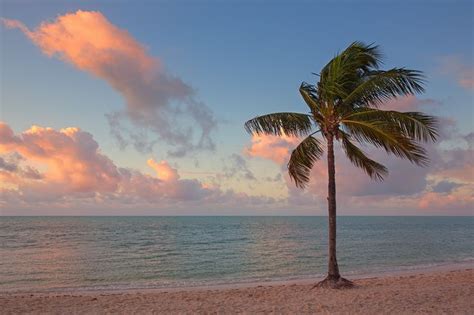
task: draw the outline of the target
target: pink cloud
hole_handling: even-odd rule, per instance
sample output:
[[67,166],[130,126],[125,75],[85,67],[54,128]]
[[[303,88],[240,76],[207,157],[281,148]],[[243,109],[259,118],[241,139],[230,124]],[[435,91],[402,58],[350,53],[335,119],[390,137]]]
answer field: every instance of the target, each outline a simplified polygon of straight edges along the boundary
[[156,162],[154,159],[147,159],[147,164],[156,171],[157,175],[158,178],[165,181],[177,181],[179,178],[179,176],[176,169],[173,168],[165,161]]
[[470,90],[474,89],[474,68],[472,64],[467,64],[467,62],[463,61],[461,57],[457,56],[448,56],[441,59],[441,70],[443,73],[453,77],[456,79],[458,84],[462,87]]
[[[366,150],[368,155],[373,159],[385,165],[389,170],[389,175],[381,182],[371,180],[361,169],[354,166],[346,157],[344,152],[340,146],[336,145],[335,156],[336,154],[336,171],[337,191],[339,199],[363,196],[394,196],[413,195],[422,192],[426,187],[428,182],[427,179],[430,169],[415,166],[406,161],[398,159],[376,150]],[[327,167],[326,156],[324,155],[321,160],[315,163],[311,171],[310,182],[305,192],[293,188],[294,183],[286,176],[286,183],[291,193],[295,195],[309,194],[325,202],[327,195]],[[287,172],[286,165],[282,165],[282,171]]]
[[86,71],[120,86],[118,79],[107,69],[107,65],[115,65],[120,55],[134,58],[134,68],[142,75],[159,67],[158,61],[147,55],[145,48],[136,41],[125,31],[118,28],[112,24],[99,12],[83,11],[79,10],[75,13],[66,14],[58,17],[55,22],[43,22],[36,30],[31,31],[19,21],[15,20],[3,19],[4,24],[10,28],[19,28],[29,38],[40,47],[43,52],[49,56],[55,55],[82,70]]
[[[463,139],[469,142],[467,147],[444,149],[437,143],[424,144],[432,163],[427,167],[420,167],[413,165],[407,161],[386,155],[383,151],[367,147],[362,147],[369,157],[386,165],[389,170],[389,176],[382,182],[372,181],[362,170],[352,165],[339,145],[336,146],[336,173],[339,211],[346,214],[357,213],[368,213],[379,214],[383,210],[392,213],[408,214],[420,211],[429,213],[430,209],[440,212],[459,209],[465,213],[468,203],[472,196],[467,192],[467,188],[474,186],[474,165],[472,161],[472,135],[461,137],[455,129],[455,122],[442,118],[441,140],[450,141],[456,143]],[[251,144],[245,149],[250,156],[257,156],[269,159],[280,165],[288,191],[288,202],[295,207],[313,207],[317,213],[325,213],[327,192],[327,168],[325,156],[313,166],[310,183],[305,191],[297,189],[287,174],[287,169],[286,165],[291,151],[298,143],[297,139],[290,141],[272,136],[268,137],[252,137]],[[381,108],[402,111],[420,111],[427,107],[440,105],[432,100],[420,100],[413,96],[396,99],[386,104]],[[444,181],[453,182],[453,189],[442,193],[434,193],[430,187],[435,183],[439,183]],[[441,201],[436,205],[436,197]]]
[[95,191],[99,192],[112,191],[116,189],[120,176],[113,162],[99,152],[98,145],[93,139],[91,134],[84,132],[77,128],[66,128],[58,131],[51,128],[45,128],[37,126],[33,126],[17,137],[7,124],[0,123],[0,134],[5,136],[0,138],[0,153],[17,152],[30,161],[45,164],[49,170],[44,174],[44,182],[68,192],[78,192]]
[[31,36],[31,33],[27,27],[21,22],[17,20],[13,20],[2,18],[0,18],[0,20],[7,28],[12,29],[16,28],[20,29],[23,33],[29,37]]
[[[148,166],[156,171],[156,176],[147,175],[137,170],[120,168],[100,150],[99,146],[90,133],[72,127],[59,130],[38,126],[34,126],[17,135],[13,131],[6,123],[0,122],[0,177],[2,181],[0,188],[1,197],[0,204],[5,209],[23,207],[38,207],[70,209],[78,204],[83,204],[94,209],[102,207],[117,207],[121,209],[127,205],[161,208],[172,205],[177,207],[182,203],[195,206],[206,207],[210,204],[225,206],[230,205],[258,204],[262,203],[266,204],[276,202],[271,198],[260,196],[250,196],[230,190],[224,191],[217,186],[212,186],[195,179],[181,179],[177,169],[170,166],[167,161],[156,162],[153,158],[147,161]],[[33,165],[41,169],[40,173]]]
[[428,106],[435,106],[440,104],[432,99],[420,99],[413,95],[407,95],[409,96],[398,97],[382,104],[380,109],[387,110],[393,110],[402,112],[419,111],[423,109]]
[[[174,147],[174,155],[182,155],[192,149],[213,149],[214,145],[210,135],[216,124],[213,114],[205,104],[196,100],[194,89],[179,78],[168,73],[160,60],[149,55],[144,46],[137,41],[126,31],[117,27],[98,11],[79,11],[59,16],[56,20],[43,22],[35,30],[30,30],[22,23],[16,20],[2,19],[4,25],[9,28],[18,28],[48,56],[58,58],[105,81],[126,99],[126,111],[109,114],[108,118],[113,132],[125,146],[129,141],[134,142],[136,149],[148,150],[153,145],[145,142],[143,135],[130,132],[121,126],[124,117],[136,126],[152,131],[161,140]],[[178,122],[193,120],[195,124],[182,127]],[[198,130],[200,135],[194,135],[193,130]]]
[[418,204],[418,208],[426,210],[440,209],[448,211],[456,211],[464,209],[469,209],[471,214],[473,213],[474,197],[474,193],[472,193],[472,186],[468,191],[461,189],[449,194],[447,193],[442,193],[428,192],[422,195],[419,199]]
[[244,149],[244,152],[248,155],[252,157],[259,157],[271,160],[278,164],[286,164],[289,159],[292,150],[299,144],[300,140],[295,137],[291,137],[284,135],[280,137],[271,135],[253,135],[251,140],[251,144]]

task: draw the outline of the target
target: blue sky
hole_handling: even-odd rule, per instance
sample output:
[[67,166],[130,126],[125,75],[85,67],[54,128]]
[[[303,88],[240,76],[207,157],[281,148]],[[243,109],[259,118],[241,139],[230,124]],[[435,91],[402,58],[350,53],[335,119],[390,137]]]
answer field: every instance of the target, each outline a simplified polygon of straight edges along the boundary
[[[139,152],[130,147],[124,150],[119,149],[104,115],[124,108],[124,99],[103,80],[58,59],[45,56],[37,46],[19,31],[1,28],[1,59],[2,119],[18,134],[35,124],[56,129],[75,126],[92,134],[103,152],[119,166],[136,169],[152,174],[145,162],[150,157],[168,162],[183,172],[220,172],[231,154],[241,155],[257,177],[281,172],[281,166],[270,161],[246,156],[242,152],[250,142],[250,136],[243,130],[243,123],[253,116],[269,112],[306,110],[297,90],[301,81],[315,82],[311,72],[318,72],[332,56],[355,40],[379,44],[385,54],[385,68],[400,66],[424,71],[428,80],[426,92],[418,99],[429,99],[438,104],[429,108],[431,113],[454,120],[457,132],[463,135],[473,132],[472,90],[459,85],[457,77],[459,68],[473,69],[473,3],[469,1],[343,1],[336,2],[282,1],[275,2],[255,1],[119,1],[53,2],[1,1],[1,17],[20,21],[32,30],[44,21],[52,21],[59,16],[79,10],[100,12],[115,26],[126,31],[138,42],[145,46],[149,55],[159,58],[169,73],[179,77],[196,90],[196,97],[210,108],[219,124],[212,136],[216,144],[215,152],[201,152],[181,158],[170,159],[160,142],[148,153]],[[224,187],[247,192],[254,190],[243,180],[218,183]],[[282,182],[278,189],[279,193],[289,188]]]

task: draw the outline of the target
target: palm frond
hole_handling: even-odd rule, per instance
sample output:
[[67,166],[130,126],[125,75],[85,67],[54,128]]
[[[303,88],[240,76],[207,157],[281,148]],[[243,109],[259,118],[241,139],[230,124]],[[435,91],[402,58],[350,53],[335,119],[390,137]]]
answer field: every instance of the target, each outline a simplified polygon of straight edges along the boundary
[[312,136],[308,136],[293,150],[288,164],[288,169],[290,177],[295,183],[297,187],[304,188],[309,181],[310,177],[310,172],[314,162],[320,159],[323,153],[320,141]]
[[394,123],[383,121],[373,121],[355,120],[353,116],[352,120],[346,119],[342,120],[342,128],[346,129],[350,136],[362,143],[369,143],[377,147],[382,148],[388,153],[393,154],[399,157],[408,159],[409,161],[418,165],[426,165],[429,160],[426,154],[426,151],[413,140],[405,135],[400,127]]
[[359,83],[364,74],[377,69],[380,63],[381,55],[377,46],[369,45],[359,42],[354,42],[342,52],[334,57],[321,71],[320,90],[319,92],[322,97],[327,100],[341,98],[345,98]]
[[378,45],[374,45],[373,43],[369,44],[364,43],[360,41],[355,41],[345,50],[344,54],[351,56],[354,56],[350,59],[355,59],[358,67],[360,69],[367,71],[370,69],[378,69],[381,63],[381,60],[383,55],[380,50]]
[[316,161],[321,158],[323,151],[320,140],[316,139],[311,132],[314,127],[322,130],[324,139],[330,142],[333,136],[340,140],[347,156],[354,165],[362,169],[373,179],[381,180],[389,173],[385,166],[369,158],[358,144],[370,144],[398,157],[407,159],[413,163],[425,166],[429,160],[426,151],[420,146],[420,142],[435,141],[438,137],[438,121],[436,117],[417,112],[404,112],[379,110],[377,107],[384,102],[399,97],[423,92],[425,80],[422,72],[403,68],[394,68],[384,71],[380,69],[382,56],[377,45],[354,42],[330,60],[318,75],[319,81],[314,84],[302,83],[298,90],[311,111],[307,114],[285,112],[260,116],[245,122],[245,129],[252,134],[284,135],[306,137],[292,152],[288,164],[289,175],[297,187],[304,188],[309,181],[311,168]]
[[395,68],[385,71],[370,71],[357,86],[343,99],[342,104],[345,106],[377,106],[383,102],[398,96],[415,94],[423,92],[424,77],[420,71],[401,68]]
[[408,112],[388,111],[376,109],[365,108],[361,109],[354,109],[351,114],[345,117],[347,119],[357,118],[357,120],[371,121],[383,121],[392,123],[398,126],[406,137],[408,137],[417,141],[436,141],[439,135],[438,132],[438,118],[418,112]]
[[314,119],[317,123],[322,124],[324,120],[322,114],[326,110],[322,107],[324,107],[324,103],[319,102],[317,97],[318,91],[316,87],[305,82],[300,85],[299,91],[307,105],[310,109]]
[[355,41],[348,46],[345,50],[337,55],[322,69],[321,74],[322,78],[338,72],[336,68],[342,65],[346,66],[347,70],[354,70],[369,71],[372,69],[378,69],[381,62],[382,55],[377,45],[363,43],[359,41]]
[[350,141],[350,136],[342,131],[341,136],[342,145],[346,155],[353,164],[358,167],[363,169],[372,179],[379,180],[383,180],[386,175],[388,175],[388,171],[385,166],[367,157],[364,152]]
[[246,122],[245,127],[246,131],[251,134],[268,134],[281,136],[283,134],[291,136],[304,136],[310,133],[313,127],[313,123],[310,115],[299,113],[283,112],[281,113],[274,113],[256,117]]

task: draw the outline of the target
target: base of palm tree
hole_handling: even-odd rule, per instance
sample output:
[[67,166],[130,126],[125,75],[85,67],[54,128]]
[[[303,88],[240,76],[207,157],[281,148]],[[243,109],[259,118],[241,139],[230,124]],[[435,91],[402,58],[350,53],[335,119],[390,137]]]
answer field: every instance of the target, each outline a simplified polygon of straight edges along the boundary
[[315,288],[340,289],[347,289],[352,288],[355,286],[353,282],[344,278],[339,276],[340,277],[330,276],[328,275],[325,279],[319,282],[313,286],[313,290]]

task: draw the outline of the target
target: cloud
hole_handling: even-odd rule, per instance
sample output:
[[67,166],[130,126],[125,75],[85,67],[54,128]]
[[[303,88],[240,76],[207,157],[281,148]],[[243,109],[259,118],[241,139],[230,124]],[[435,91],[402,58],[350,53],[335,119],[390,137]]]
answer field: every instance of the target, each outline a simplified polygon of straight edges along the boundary
[[[341,147],[336,144],[336,177],[339,209],[344,213],[377,213],[382,209],[402,214],[412,213],[417,210],[439,212],[448,211],[450,207],[460,213],[466,213],[468,202],[473,199],[472,192],[474,187],[473,134],[462,135],[458,132],[454,121],[440,117],[440,142],[423,144],[432,162],[428,167],[419,167],[399,158],[386,155],[384,151],[369,147],[363,147],[364,151],[373,159],[387,166],[390,173],[383,182],[372,181],[361,169],[355,167],[346,157]],[[280,139],[274,136],[253,136],[249,145],[244,149],[250,156],[268,159],[279,165],[287,187],[289,204],[295,207],[312,207],[318,209],[318,213],[325,213],[327,192],[327,167],[325,154],[312,168],[310,182],[306,190],[297,189],[288,176],[286,165],[292,150],[299,144],[299,139],[284,137]],[[387,103],[381,108],[402,111],[432,111],[442,104],[431,99],[418,99],[414,95],[395,99]],[[443,147],[442,142],[451,143]],[[436,205],[436,199],[441,202]]]
[[58,131],[51,128],[46,128],[38,126],[33,126],[18,136],[14,135],[10,127],[4,123],[0,123],[0,134],[5,135],[0,138],[0,150],[1,154],[16,152],[26,159],[46,165],[48,170],[44,175],[44,181],[48,187],[59,190],[64,193],[85,192],[102,192],[116,190],[120,175],[112,161],[98,151],[98,145],[90,134],[77,128],[66,128]]
[[172,168],[166,161],[157,162],[153,159],[147,159],[147,164],[156,171],[157,175],[158,178],[165,181],[177,181],[179,178],[179,176],[176,169]]
[[[31,30],[18,20],[1,19],[7,28],[18,28],[48,56],[58,58],[81,70],[104,80],[124,97],[126,104],[126,110],[106,115],[112,132],[121,145],[126,146],[131,141],[138,150],[149,151],[158,139],[173,147],[169,154],[180,157],[190,151],[204,149],[213,150],[215,145],[210,135],[216,126],[216,120],[208,107],[197,99],[194,89],[180,78],[167,72],[162,61],[149,55],[144,46],[137,41],[126,31],[114,25],[98,11],[79,11],[59,16],[56,20],[43,22],[35,30]],[[134,131],[123,127],[128,120],[133,126]],[[159,138],[150,140],[145,136],[149,133]]]
[[419,209],[439,212],[447,214],[454,213],[459,213],[461,212],[466,215],[473,215],[473,210],[472,206],[474,203],[474,194],[472,193],[473,185],[468,188],[467,186],[465,189],[458,189],[448,193],[428,192],[420,196],[419,200],[417,205]]
[[384,103],[380,107],[380,109],[385,110],[393,110],[403,112],[417,111],[421,111],[426,109],[431,111],[435,108],[440,106],[441,104],[435,100],[431,99],[420,99],[413,95],[409,95],[407,96],[403,96],[392,99]]
[[474,89],[474,68],[472,64],[469,64],[459,56],[447,56],[440,59],[440,66],[442,73],[450,76],[455,78],[458,84],[462,87],[470,90]]
[[0,157],[0,170],[3,170],[9,172],[13,172],[17,171],[18,166],[14,163],[9,162],[4,159],[5,158]]
[[[413,165],[408,162],[375,150],[366,150],[371,158],[384,164],[389,169],[389,174],[383,182],[373,181],[364,173],[362,169],[356,167],[346,158],[345,153],[338,145],[336,151],[336,177],[339,195],[354,196],[381,195],[412,195],[424,190],[427,184],[427,176],[429,169]],[[318,179],[310,182],[308,189],[312,193],[321,195],[321,197],[325,197],[327,188],[327,170],[326,161],[322,160],[316,164],[311,173],[312,178]]]
[[270,176],[265,177],[264,179],[269,182],[280,182],[282,181],[282,177],[281,173],[277,173],[276,175],[272,177]]
[[463,185],[458,183],[457,183],[446,180],[444,180],[439,182],[431,188],[434,193],[449,193],[453,191],[455,189]]
[[20,167],[20,162],[25,159],[20,155],[15,152],[14,153],[3,155],[5,156],[0,156],[0,178],[6,183],[17,183],[21,182],[23,178],[29,179],[38,180],[43,178],[43,176],[38,170],[33,167],[29,166]]
[[233,153],[228,158],[224,160],[224,164],[223,173],[218,175],[218,177],[223,177],[228,179],[233,178],[242,178],[248,181],[254,181],[257,179],[253,173],[249,168],[247,161],[240,155]]
[[474,150],[470,149],[456,148],[448,149],[440,150],[440,158],[434,166],[434,174],[439,177],[452,178],[464,182],[471,182],[474,178]]
[[[354,167],[346,157],[341,147],[336,144],[336,174],[338,182],[338,194],[350,196],[379,195],[400,195],[415,194],[423,190],[427,184],[427,176],[429,169],[415,166],[406,161],[387,155],[382,151],[371,148],[363,148],[373,159],[380,161],[392,171],[383,183],[371,181],[361,169]],[[252,135],[251,144],[243,150],[250,156],[268,159],[280,165],[282,172],[287,173],[286,165],[289,159],[291,152],[300,142],[300,138],[284,136]],[[314,165],[311,174],[311,180],[306,192],[322,199],[326,199],[327,189],[327,168],[324,155],[321,160]],[[419,111],[420,108],[438,106],[438,102],[428,99],[418,99],[414,96],[407,96],[398,98],[384,104],[381,109],[403,111]],[[306,194],[298,189],[293,189],[294,184],[287,175],[285,180],[293,200],[301,198]],[[307,200],[313,202],[313,197]]]
[[223,208],[227,206],[247,205],[251,207],[266,204],[275,203],[275,199],[262,196],[249,196],[243,193],[237,193],[232,190],[222,190],[217,186],[210,185],[195,179],[181,179],[178,170],[165,161],[157,161],[150,157],[147,162],[148,166],[156,172],[156,176],[151,176],[137,170],[118,167],[112,160],[102,153],[98,144],[90,133],[74,127],[57,130],[39,126],[33,126],[20,134],[16,135],[7,123],[0,122],[0,177],[2,181],[0,188],[2,209],[12,210],[21,208],[30,209],[69,209],[80,205],[92,209],[103,208],[122,209],[128,205],[136,207],[160,209],[164,207],[174,207],[178,209],[182,203],[187,204],[190,209],[205,208],[211,205],[218,205]]
[[284,135],[280,137],[272,135],[252,135],[251,141],[250,145],[244,148],[244,152],[251,157],[258,157],[271,160],[278,164],[283,164],[287,162],[289,158],[291,150],[292,150],[297,146],[300,141],[298,138]]

